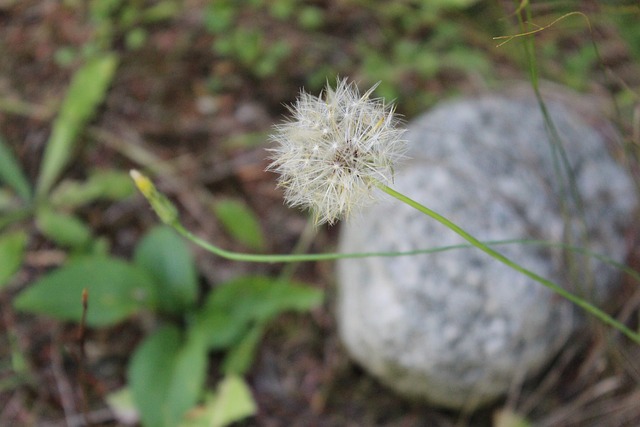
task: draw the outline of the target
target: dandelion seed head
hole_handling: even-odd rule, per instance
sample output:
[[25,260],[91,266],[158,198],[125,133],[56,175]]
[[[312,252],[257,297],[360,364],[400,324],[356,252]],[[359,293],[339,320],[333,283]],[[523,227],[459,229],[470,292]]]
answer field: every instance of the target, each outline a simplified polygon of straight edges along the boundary
[[387,184],[392,181],[394,165],[404,157],[406,142],[403,138],[404,130],[400,126],[392,105],[388,105],[381,99],[369,97],[377,85],[361,95],[354,83],[350,83],[345,79],[339,79],[335,89],[328,86],[318,98],[303,91],[294,105],[290,107],[292,117],[284,123],[276,126],[271,138],[275,144],[268,169],[280,174],[278,184],[284,191],[285,200],[289,205],[312,209],[316,223],[332,223],[347,216],[353,210],[372,202],[375,180]]

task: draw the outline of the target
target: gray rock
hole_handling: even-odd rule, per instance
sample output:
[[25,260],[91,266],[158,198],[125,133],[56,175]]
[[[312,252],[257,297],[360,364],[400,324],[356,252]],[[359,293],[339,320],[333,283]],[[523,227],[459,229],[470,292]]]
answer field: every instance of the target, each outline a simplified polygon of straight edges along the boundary
[[[550,290],[475,249],[458,249],[439,253],[405,257],[341,260],[338,264],[338,315],[340,336],[352,357],[381,381],[402,394],[450,408],[476,407],[490,402],[503,395],[516,380],[538,373],[562,347],[580,322],[576,308]],[[517,98],[489,97],[446,104],[419,118],[409,125],[410,159],[397,173],[394,188],[439,212],[484,241],[507,239],[539,239],[561,243],[566,225],[559,196],[563,191],[554,168],[554,157],[540,110],[532,96]],[[621,262],[626,254],[622,231],[635,205],[633,184],[623,169],[609,157],[603,134],[560,103],[551,102],[549,110],[575,174],[575,184],[582,198],[582,210],[569,202],[567,208],[574,218],[585,217],[590,249]],[[442,225],[397,201],[383,195],[383,201],[343,224],[340,240],[341,252],[401,251],[458,244],[464,241]],[[611,266],[573,254],[580,273],[572,277],[566,255],[560,249],[522,244],[496,246],[499,251],[529,269],[599,303],[605,299],[619,273]],[[576,218],[567,226],[578,234],[586,228]]]

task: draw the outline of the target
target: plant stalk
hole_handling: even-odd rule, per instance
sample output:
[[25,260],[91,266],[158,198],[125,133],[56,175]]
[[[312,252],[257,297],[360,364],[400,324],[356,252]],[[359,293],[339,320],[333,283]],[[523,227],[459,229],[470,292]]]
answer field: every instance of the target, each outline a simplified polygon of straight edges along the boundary
[[396,191],[380,182],[375,182],[376,186],[389,195],[432,218],[456,233],[472,245],[502,263],[547,287],[559,295],[575,304],[603,322],[621,332],[635,342],[640,344],[640,334],[632,330],[600,309],[585,300],[561,287],[561,286],[523,267],[485,244],[456,224],[445,217],[408,197]]

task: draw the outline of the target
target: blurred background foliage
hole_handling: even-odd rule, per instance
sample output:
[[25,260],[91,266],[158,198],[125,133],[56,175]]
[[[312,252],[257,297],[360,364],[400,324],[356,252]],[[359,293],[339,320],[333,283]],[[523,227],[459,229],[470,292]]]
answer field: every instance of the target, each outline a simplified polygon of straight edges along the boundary
[[[91,418],[114,423],[112,413],[104,410],[106,400],[121,413],[135,399],[148,424],[175,422],[198,401],[192,424],[225,425],[257,412],[257,425],[343,425],[348,413],[361,425],[440,425],[444,414],[396,399],[352,365],[338,345],[331,305],[333,273],[325,263],[294,266],[233,264],[184,247],[165,231],[152,228],[158,221],[134,191],[126,173],[131,168],[143,169],[177,202],[187,225],[196,233],[231,249],[265,252],[332,251],[337,229],[312,230],[301,213],[284,208],[272,176],[264,171],[268,133],[303,87],[315,94],[339,75],[357,81],[362,89],[382,81],[375,94],[396,102],[407,121],[437,103],[456,96],[499,91],[535,76],[595,97],[617,126],[625,144],[615,154],[637,175],[640,139],[640,4],[628,1],[395,0],[0,0],[0,260],[0,401],[13,403],[0,409],[0,425],[34,425],[54,419],[81,426],[82,399],[89,401]],[[627,365],[601,351],[599,368],[579,384],[571,381],[572,371],[589,371],[577,357],[558,371],[552,390],[521,414],[513,407],[501,414],[527,425],[527,419],[558,417],[567,408],[581,408],[593,401],[575,391],[591,390],[601,400],[603,417],[618,401],[632,400],[637,386]],[[121,285],[91,290],[102,312],[90,314],[86,339],[92,353],[79,366],[77,329],[81,316],[78,292],[93,275],[101,276],[89,288],[110,279]],[[505,42],[494,37],[520,34],[532,30],[535,63],[524,53],[522,36]],[[598,396],[597,384],[609,374],[619,380],[618,394]],[[456,425],[500,425],[487,411],[469,420],[463,416]],[[182,396],[163,421],[153,411],[174,395]],[[196,372],[204,383],[182,395],[183,382]],[[145,389],[162,383],[169,392],[145,396]],[[225,414],[226,398],[242,403]],[[91,383],[76,380],[86,367]],[[189,376],[181,374],[192,362],[196,369]],[[274,387],[274,375],[288,378]],[[137,283],[143,295],[124,283]],[[171,366],[160,376],[153,375],[163,366]],[[168,267],[158,273],[156,263]],[[630,418],[640,423],[640,412]],[[525,396],[537,396],[535,387]],[[216,339],[205,334],[217,330]],[[586,350],[575,346],[574,355]]]

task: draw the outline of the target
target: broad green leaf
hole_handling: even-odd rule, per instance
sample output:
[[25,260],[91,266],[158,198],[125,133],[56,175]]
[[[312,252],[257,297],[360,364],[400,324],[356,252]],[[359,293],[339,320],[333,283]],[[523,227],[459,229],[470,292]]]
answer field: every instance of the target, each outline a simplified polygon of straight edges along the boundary
[[210,309],[202,308],[198,313],[193,327],[199,328],[204,335],[207,343],[208,350],[216,350],[225,349],[230,347],[239,341],[249,328],[249,322],[236,319],[230,312],[217,309]]
[[147,270],[155,280],[156,284],[159,310],[172,313],[180,313],[194,304],[197,294],[197,276],[193,257],[184,240],[177,235],[172,229],[166,226],[158,226],[152,230],[140,241],[135,250],[134,261],[137,265]]
[[232,347],[225,360],[223,370],[228,373],[240,374],[246,371],[251,365],[266,322],[282,312],[293,310],[298,311],[306,311],[320,304],[323,299],[323,293],[319,290],[306,286],[287,282],[283,282],[263,276],[248,276],[236,279],[219,286],[210,293],[199,314],[197,327],[205,333],[209,349]]
[[254,362],[256,353],[265,329],[265,322],[259,322],[254,324],[250,331],[227,353],[223,362],[222,371],[226,374],[242,375],[246,373]]
[[228,375],[220,382],[214,395],[208,397],[203,405],[192,411],[188,414],[188,418],[180,427],[224,427],[256,414],[257,408],[249,387],[240,376]]
[[149,426],[167,426],[169,415],[165,407],[167,391],[171,383],[176,356],[179,351],[181,343],[181,335],[177,327],[171,325],[164,327],[145,339],[141,345],[136,349],[128,368],[128,382],[144,425]]
[[0,235],[0,289],[7,284],[10,278],[17,272],[21,265],[26,247],[27,240],[27,236],[25,232],[21,230],[7,233]]
[[24,200],[29,200],[31,197],[31,188],[22,170],[20,169],[18,161],[2,137],[0,135],[0,182],[4,182],[10,187]]
[[117,67],[117,57],[113,54],[103,54],[90,60],[74,74],[59,113],[53,124],[52,131],[43,155],[43,161],[36,189],[39,196],[48,193],[63,169],[68,163],[73,152],[75,144],[84,127],[93,116],[105,97]]
[[195,405],[200,396],[206,375],[207,356],[204,341],[199,333],[193,333],[184,338],[178,328],[172,325],[163,327],[145,340],[135,352],[128,369],[129,386],[140,413],[143,425],[151,427],[173,427],[177,425],[188,410]]
[[36,219],[36,225],[43,235],[55,242],[57,244],[64,247],[79,248],[86,247],[91,240],[92,235],[91,231],[87,225],[76,217],[71,215],[54,211],[50,209],[42,209],[37,212]]
[[23,311],[51,316],[63,320],[80,321],[82,313],[81,297],[84,288],[88,289],[88,298],[87,325],[97,327],[118,323],[142,308],[152,308],[155,304],[151,279],[145,271],[118,259],[101,257],[84,257],[72,261],[38,280],[17,296],[14,302],[16,308]]
[[277,279],[257,275],[259,276],[245,276],[237,278],[218,287],[211,292],[204,306],[204,310],[214,310],[227,311],[240,321],[253,320],[264,320],[286,311],[306,311],[320,304],[323,299],[323,292],[318,289],[299,284],[281,281]]
[[176,356],[175,364],[173,370],[172,381],[167,391],[167,400],[166,405],[174,416],[171,419],[169,426],[174,426],[178,424],[178,420],[183,418],[184,414],[195,405],[202,396],[204,386],[206,377],[207,365],[207,351],[204,338],[198,331],[189,330],[184,344]]
[[58,185],[51,195],[50,200],[53,205],[68,208],[75,208],[89,203],[99,199],[110,200],[115,201],[123,199],[134,193],[135,187],[130,177],[128,172],[106,170],[108,171],[96,171],[91,174],[85,182],[67,180]]
[[241,201],[232,199],[225,199],[216,202],[213,206],[214,212],[221,224],[230,235],[241,243],[250,248],[256,250],[261,250],[265,248],[265,240],[256,217],[249,207]]

